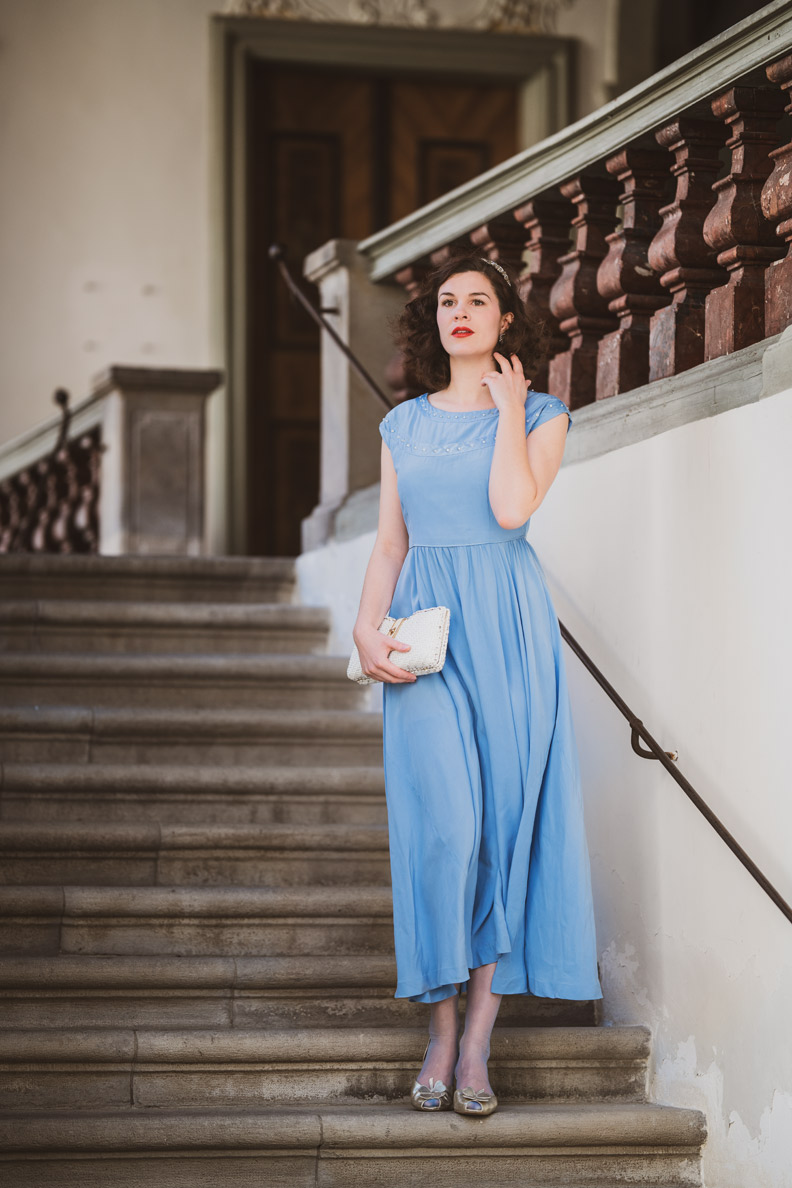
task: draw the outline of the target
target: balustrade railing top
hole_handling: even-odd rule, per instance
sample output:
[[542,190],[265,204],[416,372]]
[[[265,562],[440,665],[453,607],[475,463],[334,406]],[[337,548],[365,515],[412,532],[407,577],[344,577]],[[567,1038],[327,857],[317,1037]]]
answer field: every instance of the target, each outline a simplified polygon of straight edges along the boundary
[[521,270],[521,291],[535,316],[548,322],[552,331],[551,359],[545,372],[533,377],[534,388],[550,390],[574,409],[681,371],[776,335],[792,322],[792,156],[784,110],[792,114],[792,4],[777,0],[591,115],[362,242],[358,249],[369,261],[372,281],[393,277],[411,293],[426,269],[463,244]]

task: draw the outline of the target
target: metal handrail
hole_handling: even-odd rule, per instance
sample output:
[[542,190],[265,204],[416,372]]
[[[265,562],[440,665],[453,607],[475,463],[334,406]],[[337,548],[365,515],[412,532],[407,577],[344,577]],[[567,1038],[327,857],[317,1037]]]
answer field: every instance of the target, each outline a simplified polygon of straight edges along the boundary
[[[678,752],[664,752],[644,726],[564,625],[559,621],[562,636],[573,651],[631,725],[631,745],[636,754],[643,758],[658,759],[679,785],[694,805],[790,922],[792,922],[792,909],[775,887],[726,828],[717,816],[684,776],[672,765],[678,756]],[[639,746],[639,738],[648,744],[649,752]]]
[[[753,861],[691,784],[673,765],[679,754],[675,751],[664,751],[563,623],[559,620],[560,634],[578,658],[631,725],[631,747],[640,758],[659,760],[690,800],[788,920],[792,923],[792,909],[776,888]],[[283,250],[278,244],[270,247],[270,257],[275,260],[290,290],[316,322],[328,332],[373,392],[391,408],[395,405],[388,400],[351,351],[295,282],[286,263]],[[640,746],[640,739],[647,744],[648,750]]]
[[297,300],[317,325],[327,332],[371,391],[378,397],[389,411],[396,406],[377,384],[373,378],[360,362],[332,325],[325,318],[324,313],[333,311],[323,311],[316,308],[294,279],[286,261],[285,250],[281,244],[273,243],[268,250],[269,257],[277,264],[281,275],[293,298]]

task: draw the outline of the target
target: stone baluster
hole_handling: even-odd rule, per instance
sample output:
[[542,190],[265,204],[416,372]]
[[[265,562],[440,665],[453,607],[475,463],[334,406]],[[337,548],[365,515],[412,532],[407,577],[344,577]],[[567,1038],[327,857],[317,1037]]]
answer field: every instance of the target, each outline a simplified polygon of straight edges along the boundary
[[463,234],[429,254],[429,259],[431,263],[431,267],[438,267],[444,264],[456,256],[471,253],[471,243],[469,235]]
[[[776,234],[789,244],[787,256],[770,264],[765,275],[765,336],[769,337],[782,331],[792,322],[792,141],[774,150],[769,155],[775,165],[762,190],[762,210],[767,220],[776,225]],[[767,77],[786,91],[789,100],[785,110],[792,116],[792,55],[788,55],[766,68]]]
[[617,320],[608,310],[606,301],[599,294],[596,282],[599,265],[607,253],[606,235],[614,226],[618,185],[613,179],[579,175],[560,186],[562,195],[572,201],[578,213],[571,221],[575,232],[575,248],[558,259],[562,270],[550,293],[550,306],[569,342],[568,349],[552,358],[549,369],[549,389],[572,409],[580,407],[596,399],[596,375],[598,346],[601,335],[617,328]]
[[408,300],[415,296],[424,278],[429,270],[429,266],[424,262],[415,263],[396,273],[394,278],[395,282],[407,291]]
[[[530,255],[529,270],[523,273],[518,282],[518,289],[526,305],[530,315],[547,326],[550,336],[548,359],[565,350],[569,340],[560,330],[558,321],[550,308],[550,292],[561,271],[560,259],[570,248],[570,229],[567,202],[553,195],[543,195],[532,200],[514,211],[514,218],[523,226],[523,237]],[[538,391],[546,390],[549,385],[549,362],[545,362],[532,378],[533,387]]]
[[776,88],[736,86],[712,100],[713,114],[724,120],[732,132],[727,144],[732,153],[731,172],[712,186],[717,199],[704,224],[704,236],[708,244],[717,251],[717,262],[728,270],[728,282],[709,292],[706,302],[705,331],[705,359],[713,359],[755,343],[764,337],[765,271],[769,263],[784,255],[784,248],[778,242],[773,225],[764,218],[761,209],[762,188],[774,166],[768,154],[778,144],[776,127],[784,106],[784,97]]
[[[384,378],[391,389],[394,400],[400,402],[423,392],[423,387],[415,377],[407,374],[402,351],[395,348],[386,364],[384,370]],[[394,278],[395,282],[405,290],[408,302],[416,295],[431,266],[425,259],[412,264],[396,273]]]
[[712,288],[724,280],[726,274],[717,266],[715,253],[703,238],[704,221],[713,204],[712,184],[720,169],[719,153],[725,139],[723,128],[713,120],[681,117],[655,132],[658,143],[675,155],[671,172],[676,178],[676,194],[673,202],[659,211],[663,221],[649,248],[648,261],[651,268],[660,275],[660,283],[672,296],[671,303],[658,311],[651,317],[649,381],[675,375],[704,361],[704,317],[706,297]]
[[648,263],[648,248],[660,222],[659,210],[667,195],[671,180],[666,155],[657,150],[628,147],[608,159],[605,167],[624,187],[621,197],[623,216],[622,225],[606,237],[610,248],[598,271],[597,282],[599,293],[608,303],[608,310],[619,317],[619,328],[601,339],[599,344],[596,395],[597,400],[644,385],[649,379],[649,332],[651,314],[671,300]]
[[[523,271],[526,246],[526,229],[517,223],[513,216],[505,215],[472,232],[470,238],[473,244],[481,248],[485,256],[509,267],[516,278],[516,290],[528,305],[529,311],[539,321],[552,323],[557,333],[557,323],[546,306],[543,312],[534,304],[528,304],[526,296],[531,287],[526,282],[529,274]],[[526,375],[534,390],[541,391],[547,388],[548,363],[545,361]],[[563,247],[558,254],[569,247],[569,223],[565,204],[557,202],[562,211],[562,225],[564,232]],[[565,336],[560,336],[555,350],[563,349],[567,341]]]
[[474,230],[470,235],[470,241],[482,256],[501,264],[518,277],[523,271],[523,256],[525,248],[525,230],[517,224],[511,216],[503,215]]

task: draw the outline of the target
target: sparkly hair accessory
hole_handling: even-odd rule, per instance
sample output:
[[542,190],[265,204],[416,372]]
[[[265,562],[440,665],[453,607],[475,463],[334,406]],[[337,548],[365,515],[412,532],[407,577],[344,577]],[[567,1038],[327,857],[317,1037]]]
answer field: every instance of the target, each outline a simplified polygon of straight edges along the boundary
[[506,281],[510,288],[511,286],[511,281],[505,269],[498,263],[488,258],[482,257],[481,259],[499,271]]

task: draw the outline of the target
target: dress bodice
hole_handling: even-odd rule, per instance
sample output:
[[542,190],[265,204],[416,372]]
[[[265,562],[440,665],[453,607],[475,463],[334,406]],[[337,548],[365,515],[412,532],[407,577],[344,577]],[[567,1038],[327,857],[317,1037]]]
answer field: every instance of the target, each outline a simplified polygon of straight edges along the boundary
[[[488,490],[490,470],[499,415],[497,408],[458,412],[437,409],[424,394],[394,407],[380,422],[379,430],[392,455],[397,476],[399,497],[411,547],[421,545],[438,547],[487,543],[525,537],[530,521],[515,529],[506,529],[499,525],[490,506]],[[525,435],[550,419],[564,412],[572,420],[566,405],[556,396],[530,391],[525,408]]]

